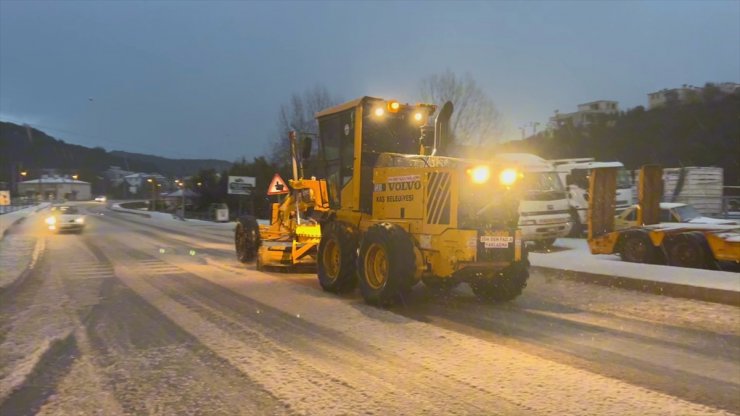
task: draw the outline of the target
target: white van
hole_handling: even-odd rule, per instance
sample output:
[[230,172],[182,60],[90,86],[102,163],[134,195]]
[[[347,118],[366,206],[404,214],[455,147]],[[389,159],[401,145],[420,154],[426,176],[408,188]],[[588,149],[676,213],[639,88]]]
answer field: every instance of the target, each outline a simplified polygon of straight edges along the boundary
[[547,248],[552,245],[557,238],[566,236],[570,233],[572,225],[568,201],[565,188],[559,176],[550,163],[537,155],[525,153],[503,153],[495,156],[494,161],[501,163],[510,163],[515,165],[524,173],[523,182],[523,196],[519,208],[519,227],[522,232],[522,240],[534,242],[539,248]]

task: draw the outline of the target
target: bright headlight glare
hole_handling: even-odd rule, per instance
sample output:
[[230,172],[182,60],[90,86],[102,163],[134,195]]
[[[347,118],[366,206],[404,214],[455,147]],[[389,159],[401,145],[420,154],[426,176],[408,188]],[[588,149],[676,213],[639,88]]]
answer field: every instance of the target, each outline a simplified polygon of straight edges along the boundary
[[398,101],[392,100],[393,101],[389,101],[387,105],[389,111],[393,113],[394,113],[398,112],[400,108],[400,104]]
[[76,218],[75,221],[77,223],[84,223],[84,218],[80,217],[81,218]]
[[56,217],[52,216],[48,217],[47,217],[45,221],[48,225],[54,225],[56,222]]
[[422,121],[423,119],[423,114],[420,112],[415,112],[413,116],[416,121]]
[[468,170],[470,176],[472,181],[477,184],[482,184],[488,181],[490,177],[490,167],[483,165],[477,166]]
[[510,169],[505,169],[500,173],[499,178],[501,184],[505,186],[509,186],[513,185],[516,181],[518,174],[516,170],[509,168]]
[[385,111],[383,108],[379,107],[374,110],[374,112],[375,116],[380,117],[381,117],[384,115]]

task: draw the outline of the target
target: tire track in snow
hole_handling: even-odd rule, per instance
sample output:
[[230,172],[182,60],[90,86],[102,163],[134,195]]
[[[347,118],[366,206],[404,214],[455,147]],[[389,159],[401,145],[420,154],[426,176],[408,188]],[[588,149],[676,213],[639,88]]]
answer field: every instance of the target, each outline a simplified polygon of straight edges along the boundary
[[[319,315],[334,318],[322,323],[331,325],[336,331],[338,323],[348,325],[338,332],[361,334],[360,338],[372,347],[385,352],[396,347],[395,353],[419,365],[427,365],[435,368],[436,381],[445,378],[452,382],[471,386],[485,392],[490,397],[486,404],[501,400],[510,400],[531,408],[533,412],[579,414],[627,414],[637,412],[643,414],[664,414],[667,408],[679,413],[702,414],[724,414],[719,410],[693,404],[680,399],[542,359],[505,348],[493,347],[486,342],[407,320],[397,315],[364,306],[349,307],[336,298],[324,313]],[[292,288],[276,297],[272,290],[263,290],[262,297],[253,292],[250,297],[273,300],[287,294],[294,295],[297,291]],[[281,310],[294,309],[299,300],[293,297],[290,301],[286,298],[279,302]],[[402,323],[405,330],[412,326],[417,333],[398,332],[400,325],[393,326],[383,325],[383,321]],[[188,309],[175,304],[170,312],[173,316]],[[558,391],[558,400],[543,400],[551,391]],[[320,307],[327,303],[319,296],[311,300],[320,300]],[[583,397],[598,398],[582,404]],[[399,344],[398,340],[405,340],[410,338],[414,341]],[[351,312],[345,316],[341,311],[347,309]],[[439,336],[432,335],[441,332],[445,335]],[[488,369],[490,373],[483,373],[482,369]],[[434,348],[423,348],[426,344]],[[367,320],[368,316],[377,320]],[[351,314],[353,319],[347,319]]]

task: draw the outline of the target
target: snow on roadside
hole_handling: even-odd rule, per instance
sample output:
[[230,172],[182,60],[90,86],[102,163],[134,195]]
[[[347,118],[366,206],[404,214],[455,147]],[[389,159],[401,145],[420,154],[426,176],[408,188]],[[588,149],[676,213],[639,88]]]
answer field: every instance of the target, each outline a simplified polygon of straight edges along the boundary
[[44,249],[44,240],[33,236],[25,235],[10,235],[0,241],[0,292],[5,289],[13,285],[23,274],[27,270],[34,267]]
[[587,241],[583,239],[560,238],[556,242],[552,252],[540,253],[533,252],[529,254],[531,265],[535,266],[612,276],[616,276],[693,286],[713,288],[740,292],[740,274],[729,272],[684,268],[669,266],[630,263],[622,261],[617,255],[592,255],[589,250]]

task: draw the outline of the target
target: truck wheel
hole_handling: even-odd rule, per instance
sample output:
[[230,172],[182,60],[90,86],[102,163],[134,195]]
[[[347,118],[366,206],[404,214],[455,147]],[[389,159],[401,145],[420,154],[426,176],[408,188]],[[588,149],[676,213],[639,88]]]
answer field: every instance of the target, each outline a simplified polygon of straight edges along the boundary
[[649,263],[651,264],[656,262],[655,248],[649,238],[645,233],[631,233],[624,236],[624,240],[621,245],[620,256],[623,261],[638,263]]
[[450,277],[448,278],[444,278],[436,276],[423,276],[422,280],[425,286],[431,291],[435,293],[445,293],[451,291],[457,287],[461,283],[459,279],[454,278]]
[[382,306],[390,304],[401,295],[410,291],[416,266],[412,240],[406,231],[396,225],[385,223],[372,225],[363,237],[357,262],[359,283],[362,295],[367,303]]
[[671,238],[665,243],[669,264],[673,266],[692,268],[703,268],[707,266],[708,262],[708,257],[703,244],[703,236],[692,233],[677,235]]
[[502,271],[491,276],[479,278],[470,283],[472,289],[475,295],[480,299],[487,302],[503,302],[512,300],[519,296],[527,285],[527,281],[529,274],[527,267],[522,261],[509,266]]
[[253,217],[243,217],[238,222],[235,231],[235,247],[238,260],[243,263],[246,263],[254,261],[256,257],[260,242],[259,228],[255,218]]
[[320,285],[326,291],[334,293],[344,293],[354,289],[357,281],[355,267],[357,244],[355,236],[349,227],[339,222],[332,221],[322,227],[322,234],[318,249],[318,261],[317,268]]
[[568,237],[574,238],[578,238],[582,237],[583,231],[583,227],[580,221],[580,218],[578,214],[575,210],[571,210],[570,214],[572,223],[572,227],[568,235]]
[[556,240],[555,238],[551,238],[549,239],[539,240],[535,241],[535,247],[539,250],[547,250],[551,248]]

